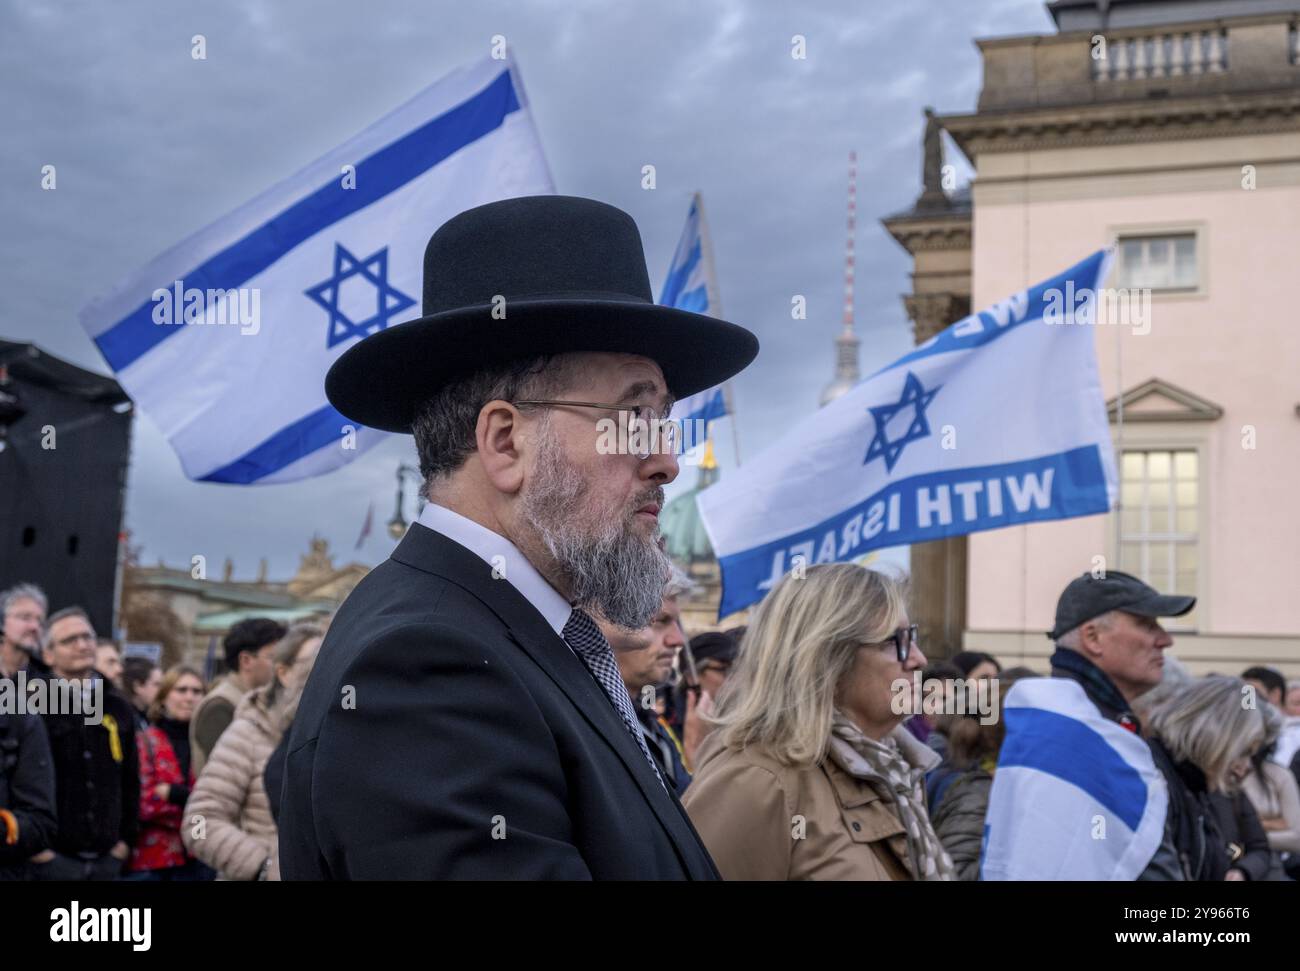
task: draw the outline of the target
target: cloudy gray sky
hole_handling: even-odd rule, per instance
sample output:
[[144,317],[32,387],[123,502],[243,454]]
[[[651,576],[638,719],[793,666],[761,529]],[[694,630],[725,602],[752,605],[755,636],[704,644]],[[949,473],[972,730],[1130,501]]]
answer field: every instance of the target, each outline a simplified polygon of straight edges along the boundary
[[[898,355],[911,341],[899,296],[907,287],[908,259],[877,220],[908,205],[919,192],[922,106],[971,111],[978,93],[980,62],[972,38],[1051,30],[1042,0],[835,0],[797,5],[766,0],[451,2],[444,0],[203,0],[26,0],[0,7],[0,207],[0,337],[29,341],[94,371],[108,368],[76,321],[79,307],[164,250],[349,138],[451,69],[485,55],[496,33],[512,45],[559,192],[597,198],[629,211],[641,227],[653,286],[660,287],[694,190],[704,193],[725,315],[758,333],[763,352],[734,385],[741,450],[750,453],[812,410],[831,373],[842,293],[847,153],[859,154],[858,321],[865,371]],[[147,412],[136,424],[125,521],[148,562],[183,564],[200,552],[213,564],[233,556],[236,578],[251,578],[265,555],[273,578],[291,575],[313,532],[328,538],[339,561],[380,562],[392,549],[383,525],[392,514],[395,466],[415,458],[409,437],[395,437],[336,473],[291,485],[244,487],[190,483]],[[361,550],[352,551],[371,501],[377,527]],[[793,294],[807,296],[808,320],[790,320]],[[57,190],[40,190],[41,167],[57,165]],[[641,189],[641,166],[656,165],[657,189]],[[194,34],[206,37],[207,60],[190,58]],[[794,34],[806,36],[807,60],[790,57]],[[686,468],[670,495],[694,482],[695,469]],[[723,429],[723,475],[731,457]]]

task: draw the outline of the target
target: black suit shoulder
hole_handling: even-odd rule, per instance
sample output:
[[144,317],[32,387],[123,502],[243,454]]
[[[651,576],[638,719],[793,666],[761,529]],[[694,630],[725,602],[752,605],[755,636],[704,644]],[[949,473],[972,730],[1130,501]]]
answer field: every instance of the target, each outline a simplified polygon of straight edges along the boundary
[[426,579],[419,610],[399,589],[413,580],[396,563],[396,577],[376,576],[375,590],[357,590],[331,626],[296,717],[286,766],[286,791],[299,771],[310,770],[312,788],[332,795],[314,806],[313,832],[324,874],[303,873],[290,858],[283,861],[287,876],[328,876],[353,879],[586,878],[589,872],[573,843],[564,781],[546,720],[514,666],[522,662],[503,624],[475,598],[439,577]]
[[524,595],[468,549],[416,523],[390,558],[359,583],[332,621],[300,704],[287,747],[279,824],[281,873],[285,879],[717,879],[716,869],[676,798],[663,789],[592,674]]

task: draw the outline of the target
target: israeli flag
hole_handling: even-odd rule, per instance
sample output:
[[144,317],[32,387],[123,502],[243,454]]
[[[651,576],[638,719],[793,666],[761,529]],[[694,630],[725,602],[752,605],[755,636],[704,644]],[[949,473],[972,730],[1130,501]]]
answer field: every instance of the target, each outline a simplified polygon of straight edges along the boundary
[[[697,192],[692,200],[684,230],[677,247],[659,301],[660,305],[720,317],[716,287],[713,280],[701,195]],[[685,421],[710,421],[728,414],[722,387],[715,387],[689,396],[675,403],[671,417]]]
[[443,78],[339,148],[163,254],[108,295],[85,306],[79,318],[123,386],[160,427],[192,480],[242,484],[278,483],[318,475],[343,465],[385,437],[383,432],[355,426],[326,402],[322,379],[333,361],[362,337],[421,315],[423,252],[434,229],[463,210],[504,198],[555,191],[514,61],[487,58]]
[[1004,700],[1005,738],[994,777],[986,819],[980,874],[983,880],[1135,880],[1149,864],[1162,841],[1168,801],[1166,784],[1144,739],[1103,717],[1076,681],[1060,678],[1018,680]]
[[1093,326],[1099,286],[1108,271],[1109,255],[1101,250],[1061,274],[957,322],[801,422],[764,452],[698,495],[698,506],[724,576],[720,617],[759,601],[783,574],[802,565],[853,560],[871,550],[1019,524],[1107,512],[1116,494],[1114,455],[1095,357]]

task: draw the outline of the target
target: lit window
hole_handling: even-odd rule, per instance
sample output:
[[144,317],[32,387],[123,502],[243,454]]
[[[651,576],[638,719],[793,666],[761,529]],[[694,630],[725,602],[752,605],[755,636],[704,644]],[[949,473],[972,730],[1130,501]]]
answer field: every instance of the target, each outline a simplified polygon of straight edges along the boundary
[[[1198,541],[1199,488],[1198,455],[1194,450],[1124,451],[1121,472],[1121,528],[1120,569],[1139,577],[1161,592],[1195,596],[1197,592],[1199,550]],[[1187,615],[1167,622],[1168,627],[1180,629],[1195,629],[1196,609]]]
[[1191,233],[1173,235],[1120,237],[1118,249],[1118,287],[1156,290],[1194,290],[1198,284],[1196,235]]

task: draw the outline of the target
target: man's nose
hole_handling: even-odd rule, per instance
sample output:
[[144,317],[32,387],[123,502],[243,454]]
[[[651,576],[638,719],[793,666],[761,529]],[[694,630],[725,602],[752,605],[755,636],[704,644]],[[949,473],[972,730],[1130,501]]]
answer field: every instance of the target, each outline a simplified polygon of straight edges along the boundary
[[1172,636],[1161,627],[1157,626],[1157,631],[1155,640],[1155,644],[1158,649],[1163,650],[1171,647],[1174,642]]
[[640,462],[639,477],[663,485],[674,481],[678,475],[680,470],[676,454],[672,451],[663,453],[656,451]]

